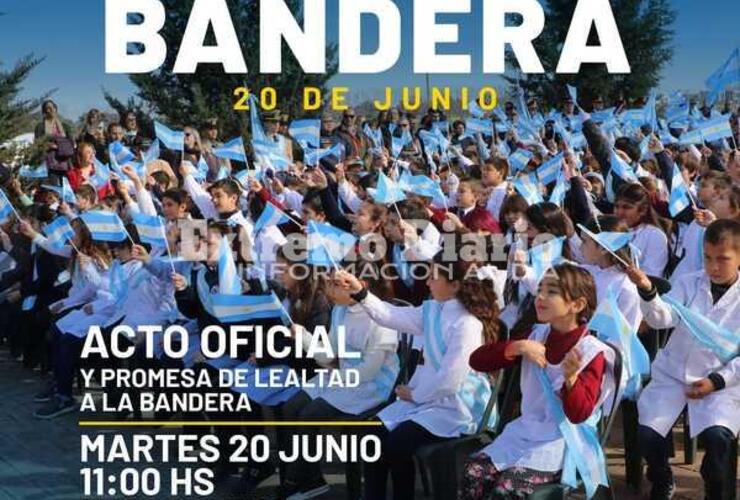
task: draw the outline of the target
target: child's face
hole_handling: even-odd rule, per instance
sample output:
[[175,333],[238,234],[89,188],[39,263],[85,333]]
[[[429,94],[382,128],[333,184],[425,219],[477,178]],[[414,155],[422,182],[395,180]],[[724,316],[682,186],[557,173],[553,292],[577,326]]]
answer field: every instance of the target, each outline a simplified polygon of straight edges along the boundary
[[539,285],[535,305],[538,322],[548,324],[553,322],[571,319],[575,320],[575,317],[582,308],[581,299],[574,301],[570,301],[565,298],[558,283],[557,276],[553,274],[550,276],[545,276]]
[[494,168],[487,167],[483,170],[482,175],[482,181],[484,185],[489,186],[496,186],[502,182],[502,176],[500,172]]
[[179,219],[184,217],[185,211],[185,205],[181,205],[169,198],[163,198],[162,206],[164,215],[166,219],[170,221]]
[[582,244],[581,249],[583,256],[585,260],[588,264],[598,264],[601,260],[605,252],[604,252],[594,240],[587,236],[582,239]]
[[303,222],[307,224],[308,222],[312,222],[321,223],[325,222],[325,218],[324,214],[319,213],[309,206],[304,204],[302,207],[303,217]]
[[427,280],[426,283],[434,300],[440,302],[444,302],[453,298],[457,293],[459,289],[459,283],[454,281],[449,281],[447,278],[447,271],[444,269],[440,269],[439,266],[434,266],[431,274]]
[[399,221],[397,215],[390,215],[383,229],[384,235],[393,242],[399,243],[403,242],[403,235],[400,229]]
[[631,228],[640,224],[642,220],[643,214],[641,210],[635,204],[620,200],[617,200],[615,207],[615,215],[626,223]]
[[77,196],[77,205],[78,207],[81,211],[85,211],[89,209],[93,206],[92,200],[91,200],[86,197],[82,196]]
[[705,181],[700,183],[700,186],[697,195],[703,207],[708,207],[712,199],[715,195],[716,191],[713,184]]
[[232,195],[227,194],[223,189],[216,188],[211,190],[211,197],[215,208],[218,213],[226,213],[235,211],[237,208],[237,204],[238,196],[234,194]]
[[371,207],[369,203],[363,203],[357,213],[353,223],[353,230],[356,234],[361,236],[363,235],[372,233],[376,231],[378,223],[372,217]]
[[125,262],[131,259],[131,248],[128,246],[118,246],[113,249],[113,254],[115,258],[122,262]]
[[714,195],[709,201],[707,205],[710,211],[716,215],[720,219],[733,219],[737,218],[739,212],[737,208],[732,207],[730,202],[731,190],[729,189],[722,190],[716,191]]
[[589,178],[589,182],[591,183],[592,189],[591,188],[592,193],[598,197],[599,195],[600,197],[603,192],[604,187],[603,185],[598,179],[594,178]]
[[94,153],[95,153],[94,149],[88,146],[85,146],[79,150],[78,154],[79,156],[80,166],[87,166],[93,163]]
[[276,281],[282,285],[287,290],[293,290],[298,282],[295,276],[291,272],[291,264],[286,260],[279,258],[276,261],[276,266],[274,267],[275,277]]
[[732,284],[737,277],[738,269],[740,262],[737,245],[732,240],[728,239],[716,245],[708,243],[704,243],[704,264],[705,270],[712,283],[720,285]]
[[504,218],[509,228],[515,229],[518,221],[524,217],[524,213],[517,211],[510,211],[504,214]]
[[457,201],[459,206],[464,209],[474,207],[476,203],[476,196],[471,187],[465,184],[461,184],[458,189],[457,194]]

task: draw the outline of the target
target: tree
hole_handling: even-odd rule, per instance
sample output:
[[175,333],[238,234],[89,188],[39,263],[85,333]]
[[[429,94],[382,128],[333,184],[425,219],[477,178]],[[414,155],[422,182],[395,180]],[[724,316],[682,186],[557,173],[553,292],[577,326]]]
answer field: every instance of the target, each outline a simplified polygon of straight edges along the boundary
[[[674,33],[672,27],[677,15],[667,0],[610,0],[611,5],[631,70],[630,74],[608,74],[605,64],[583,64],[578,74],[555,74],[561,50],[569,28],[577,0],[547,0],[544,6],[547,22],[541,35],[533,43],[547,73],[541,74],[520,75],[520,84],[529,94],[552,106],[561,102],[566,93],[565,85],[570,84],[578,89],[579,103],[587,108],[594,97],[601,96],[608,103],[623,99],[629,100],[642,98],[659,83],[662,69],[671,61],[673,54],[671,45]],[[592,26],[588,45],[597,45],[598,37]],[[515,57],[510,52],[506,58],[514,68],[519,69]],[[518,77],[505,77],[512,84],[516,84]]]
[[[138,114],[147,112],[146,106],[159,115],[171,126],[199,125],[208,118],[218,118],[224,137],[246,133],[249,113],[234,111],[234,89],[243,86],[256,90],[269,86],[276,88],[280,111],[296,114],[301,109],[301,96],[298,91],[305,86],[314,86],[324,90],[326,83],[337,71],[336,48],[334,44],[327,47],[327,74],[305,74],[290,50],[283,44],[283,69],[280,74],[266,75],[251,72],[247,75],[226,74],[220,65],[200,65],[194,74],[174,74],[172,70],[190,14],[193,0],[163,0],[167,18],[161,33],[167,44],[168,52],[164,65],[158,70],[150,74],[135,74],[130,76],[131,81],[138,87],[137,96],[142,102],[128,102]],[[251,71],[259,66],[259,3],[252,0],[232,0],[228,5],[246,62]],[[302,21],[301,2],[297,0],[287,0],[287,4],[300,24]],[[129,107],[107,95],[109,105],[117,109]],[[211,28],[205,42],[206,45],[215,45],[215,39]]]
[[19,94],[22,89],[22,84],[34,68],[39,65],[42,59],[35,58],[31,54],[19,60],[10,71],[0,71],[0,145],[24,132],[28,132],[33,126],[33,120],[31,114],[40,104],[41,99],[19,99]]

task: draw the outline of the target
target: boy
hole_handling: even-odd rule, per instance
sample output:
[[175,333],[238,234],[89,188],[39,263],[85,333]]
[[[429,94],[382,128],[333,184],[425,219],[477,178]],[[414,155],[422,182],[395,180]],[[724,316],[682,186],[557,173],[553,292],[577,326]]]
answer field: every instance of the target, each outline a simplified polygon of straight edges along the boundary
[[485,208],[489,211],[496,221],[500,223],[500,211],[507,194],[508,188],[508,184],[505,180],[508,175],[508,160],[501,158],[495,158],[485,162],[481,169],[482,176],[481,180],[484,188],[492,189]]
[[460,183],[457,192],[457,215],[463,225],[474,232],[479,232],[495,234],[501,233],[498,223],[490,212],[484,208],[478,205],[483,190],[479,181],[464,181]]
[[[626,272],[637,286],[641,297],[641,307],[646,323],[653,329],[675,328],[666,347],[660,351],[652,366],[652,379],[638,400],[639,422],[639,441],[648,466],[648,476],[652,483],[651,499],[670,499],[676,486],[669,463],[669,431],[687,405],[692,437],[699,435],[707,449],[700,471],[705,482],[706,498],[727,499],[736,485],[726,483],[726,472],[730,459],[731,444],[740,430],[740,361],[737,338],[740,327],[740,281],[737,274],[740,261],[740,223],[732,220],[719,220],[708,226],[704,239],[704,270],[680,277],[666,297],[660,297],[648,277],[634,266]],[[718,332],[706,324],[698,328],[686,322],[687,314],[700,314],[725,333]]]

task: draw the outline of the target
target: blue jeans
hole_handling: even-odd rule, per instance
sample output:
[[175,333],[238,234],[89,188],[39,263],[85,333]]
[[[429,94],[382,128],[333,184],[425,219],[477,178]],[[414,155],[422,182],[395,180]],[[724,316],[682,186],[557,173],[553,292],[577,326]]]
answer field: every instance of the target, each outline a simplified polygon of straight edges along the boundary
[[[728,484],[727,468],[730,463],[730,452],[732,448],[732,443],[736,438],[730,430],[722,426],[714,426],[706,429],[697,436],[704,444],[705,454],[700,471],[705,484],[707,498],[722,500],[729,497],[735,484]],[[641,425],[638,430],[640,450],[648,465],[647,478],[655,485],[667,485],[673,482],[673,475],[669,464],[670,446],[669,440],[672,436],[663,437],[651,428]]]

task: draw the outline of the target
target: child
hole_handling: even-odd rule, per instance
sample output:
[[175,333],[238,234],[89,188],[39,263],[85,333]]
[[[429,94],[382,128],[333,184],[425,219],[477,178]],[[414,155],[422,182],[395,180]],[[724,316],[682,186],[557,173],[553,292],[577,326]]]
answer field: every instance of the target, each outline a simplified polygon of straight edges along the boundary
[[521,358],[522,415],[508,424],[494,442],[469,459],[466,464],[459,499],[482,499],[493,493],[494,498],[524,497],[540,484],[557,482],[561,474],[567,450],[567,444],[559,429],[559,424],[548,405],[537,371],[542,369],[556,395],[568,420],[575,424],[586,422],[615,390],[612,376],[613,350],[589,334],[587,325],[596,307],[596,292],[593,278],[586,270],[571,264],[560,264],[548,271],[539,286],[536,302],[537,325],[521,340],[502,341],[478,348],[470,358],[470,366],[476,370],[489,372],[512,366]]
[[505,179],[507,178],[509,169],[508,160],[497,157],[484,163],[481,169],[482,176],[481,181],[486,188],[491,188],[491,192],[486,205],[486,208],[501,226],[501,209],[508,192],[508,183]]
[[[664,297],[660,297],[645,272],[633,267],[627,272],[640,291],[642,313],[648,325],[656,329],[675,328],[665,348],[661,350],[652,365],[652,380],[643,391],[638,403],[639,421],[639,441],[648,466],[648,476],[652,483],[651,499],[670,499],[676,487],[669,463],[670,445],[668,436],[675,421],[687,405],[692,437],[699,436],[703,440],[706,452],[701,471],[705,484],[706,498],[728,499],[736,485],[726,483],[726,472],[730,459],[730,443],[737,438],[740,427],[740,359],[738,355],[740,319],[740,281],[737,274],[740,261],[740,222],[722,219],[708,226],[704,239],[704,270],[678,278],[671,292]],[[688,313],[695,313],[704,317],[705,324],[698,328]],[[723,345],[728,347],[732,352],[720,349]],[[722,337],[721,328],[729,338]]]
[[[320,366],[344,372],[349,369],[356,370],[359,375],[359,385],[354,387],[318,387],[305,389],[289,400],[282,409],[286,420],[329,420],[359,415],[385,402],[391,394],[399,372],[399,361],[396,354],[397,342],[397,332],[377,325],[369,316],[366,311],[351,298],[348,291],[329,280],[326,284],[326,295],[333,304],[330,338],[333,346],[337,345],[336,333],[339,326],[345,326],[345,344],[348,351],[363,353],[361,359],[315,357]],[[320,463],[312,464],[302,460],[287,465],[286,497],[299,492],[303,498],[309,498],[329,489],[322,475]],[[347,270],[356,276],[362,276],[364,285],[380,298],[389,299],[391,295],[390,283],[382,278],[379,266],[366,261],[351,263]],[[300,337],[305,348],[310,347],[312,332],[299,327],[293,330]],[[301,434],[317,434],[318,428],[301,428]]]
[[522,233],[527,230],[524,217],[528,207],[527,201],[520,195],[514,194],[507,196],[501,208],[500,215],[500,225],[505,234],[506,244],[510,245],[514,243],[517,233]]
[[625,184],[619,190],[616,196],[613,214],[626,223],[635,234],[633,244],[640,254],[636,255],[640,267],[650,276],[663,277],[669,260],[669,242],[666,230],[662,226],[666,221],[660,219],[652,205],[649,194],[643,186],[638,184]]
[[[386,481],[389,471],[392,477],[394,498],[413,500],[414,496],[415,468],[413,457],[416,450],[426,445],[458,437],[462,434],[474,432],[480,421],[490,389],[487,379],[471,371],[467,364],[468,356],[479,346],[495,340],[498,332],[496,299],[491,281],[477,279],[475,269],[459,259],[452,262],[444,261],[441,252],[434,260],[434,266],[427,282],[434,300],[426,302],[423,307],[397,307],[384,302],[368,291],[356,277],[344,271],[336,272],[335,280],[351,292],[352,296],[378,325],[402,332],[424,336],[424,363],[418,366],[408,385],[396,387],[397,401],[380,412],[377,416],[384,424],[381,434],[383,453],[379,462],[367,464],[364,499],[370,500],[386,498]],[[468,398],[470,387],[479,392],[478,397]]]
[[470,180],[461,182],[457,191],[457,215],[462,225],[474,232],[480,232],[494,234],[500,234],[501,230],[493,215],[485,208],[478,205],[482,194],[482,187],[479,181],[474,181]]

